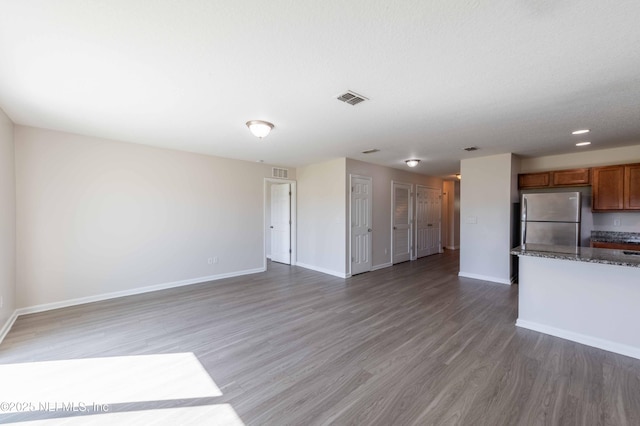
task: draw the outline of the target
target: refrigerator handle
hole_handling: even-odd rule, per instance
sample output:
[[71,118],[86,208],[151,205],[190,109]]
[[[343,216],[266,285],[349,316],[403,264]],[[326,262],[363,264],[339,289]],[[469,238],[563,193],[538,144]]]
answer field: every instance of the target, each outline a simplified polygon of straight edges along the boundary
[[527,198],[523,196],[523,201],[522,222],[521,243],[523,249],[525,249],[526,240],[527,228]]

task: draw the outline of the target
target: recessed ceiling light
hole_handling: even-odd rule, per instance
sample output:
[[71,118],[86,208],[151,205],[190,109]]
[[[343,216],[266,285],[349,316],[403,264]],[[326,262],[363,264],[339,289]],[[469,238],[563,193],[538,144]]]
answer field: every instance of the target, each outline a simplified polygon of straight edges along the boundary
[[577,130],[572,132],[573,135],[577,135],[589,133],[591,131],[588,129],[583,129],[581,130]]
[[576,143],[576,146],[586,146],[591,144],[591,142],[587,141],[582,142]]

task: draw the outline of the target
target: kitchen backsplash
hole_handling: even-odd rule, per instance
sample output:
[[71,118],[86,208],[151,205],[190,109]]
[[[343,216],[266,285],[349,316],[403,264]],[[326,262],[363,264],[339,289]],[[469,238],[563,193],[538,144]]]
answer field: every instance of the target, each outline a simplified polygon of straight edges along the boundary
[[637,213],[633,212],[615,213],[593,213],[593,230],[603,231],[624,232],[640,232],[640,212]]

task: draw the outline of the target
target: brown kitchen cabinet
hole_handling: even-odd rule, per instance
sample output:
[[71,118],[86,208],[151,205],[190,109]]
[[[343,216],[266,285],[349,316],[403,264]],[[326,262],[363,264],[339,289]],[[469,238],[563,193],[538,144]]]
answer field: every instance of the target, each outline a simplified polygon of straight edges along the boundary
[[548,188],[565,187],[586,186],[591,183],[591,175],[589,167],[588,168],[575,169],[533,173],[524,173],[518,175],[518,185],[520,189]]
[[592,211],[599,211],[622,210],[624,205],[623,199],[624,197],[624,165],[612,166],[592,168],[593,178]]
[[640,210],[640,164],[625,165],[625,175],[624,182],[625,180],[624,193],[624,208],[628,210]]
[[582,168],[578,169],[555,171],[551,172],[551,185],[555,187],[568,186],[585,186],[591,184],[590,175],[590,168]]
[[543,172],[541,173],[527,173],[518,175],[518,185],[520,189],[537,188],[549,187],[550,183],[550,172]]
[[613,211],[640,210],[640,164],[630,164],[592,168],[593,186],[592,209],[594,212],[603,211]]
[[603,248],[608,249],[625,250],[640,251],[640,245],[617,242],[595,242],[593,241],[590,243],[592,248]]

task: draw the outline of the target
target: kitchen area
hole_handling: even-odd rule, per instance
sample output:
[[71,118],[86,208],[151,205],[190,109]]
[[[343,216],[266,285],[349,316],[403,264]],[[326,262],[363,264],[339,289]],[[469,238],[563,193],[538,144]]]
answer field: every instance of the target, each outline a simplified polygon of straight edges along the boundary
[[518,326],[640,359],[640,333],[636,330],[640,319],[640,219],[640,164],[617,164],[608,166],[518,174],[519,203],[513,209],[519,214],[513,239],[521,244],[511,250],[511,254],[517,257],[519,293]]

